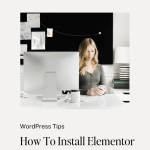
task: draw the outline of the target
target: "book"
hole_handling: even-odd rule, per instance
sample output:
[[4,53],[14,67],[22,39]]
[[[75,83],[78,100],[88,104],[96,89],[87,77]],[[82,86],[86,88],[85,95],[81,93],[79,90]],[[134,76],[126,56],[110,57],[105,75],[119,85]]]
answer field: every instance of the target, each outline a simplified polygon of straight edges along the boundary
[[121,72],[118,74],[122,74],[127,75],[125,74],[129,75],[129,72]]
[[116,87],[128,87],[130,85],[128,84],[114,84],[113,82],[113,86]]
[[129,89],[129,87],[112,87],[115,89]]
[[129,71],[131,69],[127,68],[119,68],[119,70],[128,70]]
[[113,78],[112,83],[117,84],[129,84],[130,82],[129,83],[129,78],[125,79],[127,80],[114,79]]
[[120,68],[131,68],[128,66],[120,66]]
[[118,72],[124,72],[127,73],[125,72],[129,73],[131,71],[127,70],[121,70]]
[[[121,78],[114,78],[113,81],[123,81],[119,79]],[[130,81],[128,80],[130,79],[126,80],[124,81]]]
[[124,74],[120,74],[120,76],[125,76],[129,77],[129,75]]
[[129,79],[131,77],[127,76],[120,76],[121,81],[122,80]]
[[116,84],[129,84],[129,82],[119,81],[116,81],[112,83]]
[[118,89],[116,88],[121,89],[129,89],[129,84],[112,84],[114,89]]

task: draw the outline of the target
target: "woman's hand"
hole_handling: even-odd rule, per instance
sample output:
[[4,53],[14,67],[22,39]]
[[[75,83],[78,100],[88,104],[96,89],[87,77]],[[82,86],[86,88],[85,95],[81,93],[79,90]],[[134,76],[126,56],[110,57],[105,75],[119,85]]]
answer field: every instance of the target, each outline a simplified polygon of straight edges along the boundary
[[99,95],[95,92],[95,88],[92,88],[87,91],[87,95],[92,96],[94,96]]
[[89,89],[87,92],[87,95],[92,96],[100,95],[100,96],[104,94],[106,91],[106,87],[104,86],[105,87],[99,86],[98,87]]
[[101,95],[105,94],[106,90],[106,87],[105,86],[101,87],[103,86],[99,86],[95,88],[95,92],[99,95]]

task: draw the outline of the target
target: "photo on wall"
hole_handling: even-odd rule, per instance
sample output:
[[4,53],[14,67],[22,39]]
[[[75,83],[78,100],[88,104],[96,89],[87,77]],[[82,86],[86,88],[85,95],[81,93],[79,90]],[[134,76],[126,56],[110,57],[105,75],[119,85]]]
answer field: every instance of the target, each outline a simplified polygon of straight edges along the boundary
[[52,28],[48,28],[47,31],[47,37],[53,37],[53,29]]
[[33,47],[30,49],[35,50],[45,50],[45,32],[32,32],[32,42],[30,43],[32,43],[31,47]]
[[27,22],[20,22],[20,40],[27,40],[31,39],[31,28],[28,28],[27,26]]
[[27,14],[27,27],[32,28],[40,28],[40,14]]
[[27,44],[20,44],[20,65],[23,65],[24,63],[24,52],[27,52]]
[[27,52],[27,44],[20,44],[20,56],[23,56],[24,52]]

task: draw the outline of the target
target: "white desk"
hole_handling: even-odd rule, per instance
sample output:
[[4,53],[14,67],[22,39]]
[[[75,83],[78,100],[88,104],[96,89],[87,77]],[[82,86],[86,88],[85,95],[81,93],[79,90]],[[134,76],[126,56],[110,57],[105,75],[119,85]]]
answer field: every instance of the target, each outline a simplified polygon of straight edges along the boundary
[[117,96],[114,94],[105,94],[104,97],[106,101],[106,105],[104,106],[99,105],[93,102],[94,103],[79,102],[81,103],[73,103],[65,102],[64,100],[60,100],[53,102],[43,102],[40,97],[34,94],[33,94],[28,98],[20,98],[20,104],[21,108],[29,108],[46,109],[125,109],[127,108],[125,104],[119,100]]

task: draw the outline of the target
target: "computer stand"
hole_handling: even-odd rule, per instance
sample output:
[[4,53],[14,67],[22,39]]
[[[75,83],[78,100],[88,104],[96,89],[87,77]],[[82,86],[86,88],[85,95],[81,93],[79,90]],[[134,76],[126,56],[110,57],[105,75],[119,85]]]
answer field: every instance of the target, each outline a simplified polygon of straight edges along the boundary
[[44,88],[42,101],[57,101],[57,83],[56,76],[56,72],[46,72],[45,77],[45,79]]

